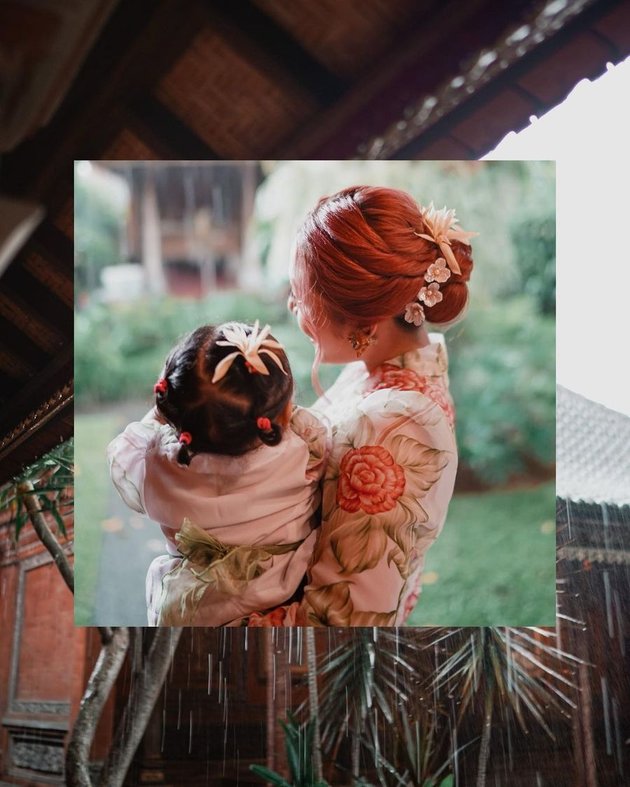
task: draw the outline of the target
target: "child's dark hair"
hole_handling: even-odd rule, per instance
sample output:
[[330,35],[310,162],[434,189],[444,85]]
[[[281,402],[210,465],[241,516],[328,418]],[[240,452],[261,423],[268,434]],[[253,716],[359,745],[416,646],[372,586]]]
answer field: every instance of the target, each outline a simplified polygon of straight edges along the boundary
[[183,338],[168,356],[159,382],[155,387],[157,408],[177,431],[182,442],[178,457],[179,463],[188,465],[193,454],[203,452],[233,455],[242,455],[262,442],[268,445],[276,445],[282,440],[283,430],[282,416],[293,394],[293,379],[287,358],[282,348],[273,350],[281,362],[286,375],[267,354],[259,355],[268,371],[268,375],[251,371],[242,354],[235,357],[227,373],[213,384],[212,380],[217,363],[238,348],[216,344],[225,340],[224,329],[238,325],[249,335],[253,328],[244,324],[227,323],[220,326],[202,326]]

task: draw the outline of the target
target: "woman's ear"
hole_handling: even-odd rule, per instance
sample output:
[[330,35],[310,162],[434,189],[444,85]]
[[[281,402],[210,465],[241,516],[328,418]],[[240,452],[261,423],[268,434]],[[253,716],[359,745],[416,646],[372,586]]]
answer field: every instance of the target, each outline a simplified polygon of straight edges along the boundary
[[358,323],[354,328],[354,332],[361,335],[368,339],[375,339],[378,328],[378,323]]

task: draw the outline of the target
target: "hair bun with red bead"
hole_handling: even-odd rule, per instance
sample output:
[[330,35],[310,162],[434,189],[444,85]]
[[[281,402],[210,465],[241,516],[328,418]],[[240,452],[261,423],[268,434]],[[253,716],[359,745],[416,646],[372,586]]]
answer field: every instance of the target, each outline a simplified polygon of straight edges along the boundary
[[165,393],[168,388],[168,383],[166,378],[161,378],[154,384],[154,393]]
[[268,432],[272,430],[272,425],[270,419],[266,417],[259,417],[256,422],[258,430],[265,432]]

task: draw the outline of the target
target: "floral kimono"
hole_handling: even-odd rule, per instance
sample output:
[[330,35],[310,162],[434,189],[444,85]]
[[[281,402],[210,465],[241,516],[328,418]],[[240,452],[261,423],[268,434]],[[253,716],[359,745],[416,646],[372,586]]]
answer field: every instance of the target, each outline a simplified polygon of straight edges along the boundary
[[289,601],[303,582],[315,541],[316,512],[321,502],[320,481],[324,470],[328,437],[327,428],[304,408],[296,408],[281,442],[275,446],[262,445],[239,457],[205,453],[195,455],[187,467],[176,462],[179,445],[175,431],[152,411],[140,422],[132,423],[108,447],[112,480],[127,505],[159,523],[167,539],[168,554],[154,559],[147,576],[147,601],[149,625],[239,625],[253,610],[263,610]]
[[275,611],[273,615],[253,615],[249,625],[391,626],[403,624],[413,609],[419,594],[426,551],[442,530],[453,490],[457,464],[453,405],[448,388],[447,357],[442,335],[431,335],[432,343],[384,363],[369,375],[363,363],[350,364],[314,407],[332,423],[333,444],[324,479],[322,522],[302,602]]

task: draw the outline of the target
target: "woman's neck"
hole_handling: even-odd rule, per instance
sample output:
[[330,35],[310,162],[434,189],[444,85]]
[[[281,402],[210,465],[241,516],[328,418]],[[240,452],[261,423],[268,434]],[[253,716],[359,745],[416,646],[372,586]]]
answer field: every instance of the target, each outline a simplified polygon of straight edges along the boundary
[[431,344],[427,330],[422,326],[412,333],[397,326],[395,321],[380,323],[374,341],[361,358],[370,373],[384,362],[408,352]]

